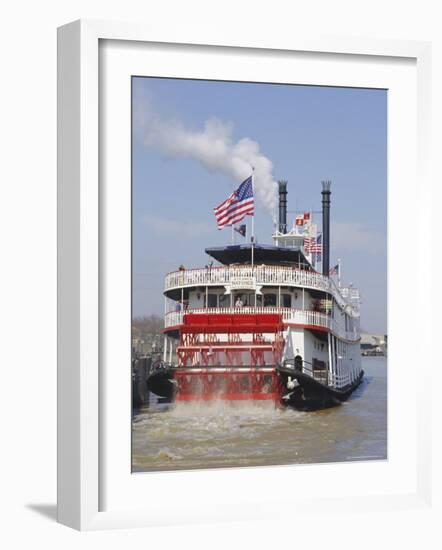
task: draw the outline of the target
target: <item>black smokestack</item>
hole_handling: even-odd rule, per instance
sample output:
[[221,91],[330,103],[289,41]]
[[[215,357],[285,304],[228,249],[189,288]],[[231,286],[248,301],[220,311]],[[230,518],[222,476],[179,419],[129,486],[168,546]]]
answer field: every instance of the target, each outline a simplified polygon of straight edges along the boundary
[[330,200],[331,190],[330,192],[331,181],[322,181],[322,224],[323,232],[322,236],[323,242],[323,256],[322,269],[323,275],[328,276],[330,267],[330,204]]
[[279,232],[284,234],[287,233],[287,181],[283,180],[278,180],[279,192]]

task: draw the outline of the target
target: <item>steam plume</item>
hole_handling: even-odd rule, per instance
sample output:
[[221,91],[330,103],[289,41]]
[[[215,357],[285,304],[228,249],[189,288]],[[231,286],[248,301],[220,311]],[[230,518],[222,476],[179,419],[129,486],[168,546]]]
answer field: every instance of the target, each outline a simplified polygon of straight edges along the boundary
[[144,142],[147,147],[157,149],[162,155],[173,158],[182,157],[191,158],[199,162],[209,171],[223,173],[240,182],[250,175],[254,168],[254,184],[256,196],[261,204],[273,215],[275,207],[277,185],[272,175],[273,165],[271,161],[260,152],[259,144],[255,141],[246,137],[234,142],[232,136],[234,126],[230,123],[226,123],[215,117],[207,119],[202,129],[187,129],[180,122],[162,119],[151,107],[151,102],[146,96],[136,103],[144,105],[136,114],[135,125],[141,131]]

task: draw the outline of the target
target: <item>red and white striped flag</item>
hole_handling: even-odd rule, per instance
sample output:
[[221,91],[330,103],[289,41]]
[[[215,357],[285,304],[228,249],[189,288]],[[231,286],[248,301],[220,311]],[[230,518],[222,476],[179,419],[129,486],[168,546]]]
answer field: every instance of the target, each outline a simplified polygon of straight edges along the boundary
[[239,222],[247,215],[254,215],[254,200],[252,176],[250,176],[240,185],[238,189],[231,194],[226,200],[214,209],[214,213],[218,224],[218,229],[222,229],[226,226],[235,224]]
[[308,237],[304,238],[304,248],[305,252],[310,253],[322,253],[322,235],[317,236],[319,237]]

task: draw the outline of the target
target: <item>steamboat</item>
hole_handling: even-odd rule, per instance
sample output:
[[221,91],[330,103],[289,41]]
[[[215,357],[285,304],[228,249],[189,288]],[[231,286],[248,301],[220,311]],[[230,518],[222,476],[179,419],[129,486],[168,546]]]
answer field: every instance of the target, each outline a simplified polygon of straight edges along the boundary
[[322,233],[318,232],[309,212],[297,217],[292,227],[287,226],[287,181],[279,181],[279,219],[274,231],[272,245],[262,245],[251,240],[249,244],[237,244],[205,249],[211,260],[206,267],[194,269],[181,268],[165,277],[165,321],[163,358],[152,372],[147,382],[149,390],[161,397],[176,401],[245,400],[270,400],[278,406],[288,406],[303,410],[313,410],[331,406],[346,400],[362,379],[359,319],[359,291],[352,286],[341,286],[340,272],[336,283],[330,269],[330,181],[322,182]]

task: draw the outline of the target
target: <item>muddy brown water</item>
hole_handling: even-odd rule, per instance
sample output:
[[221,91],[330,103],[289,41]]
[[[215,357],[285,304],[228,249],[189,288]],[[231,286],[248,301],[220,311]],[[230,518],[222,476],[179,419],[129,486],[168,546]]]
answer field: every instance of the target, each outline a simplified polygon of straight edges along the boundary
[[385,357],[363,357],[362,364],[365,374],[362,384],[357,388],[348,401],[336,407],[316,412],[301,412],[288,409],[275,409],[274,405],[267,402],[242,402],[180,403],[176,405],[154,405],[134,413],[132,436],[132,464],[134,472],[189,469],[310,463],[339,462],[357,460],[379,460],[387,458],[387,363]]

